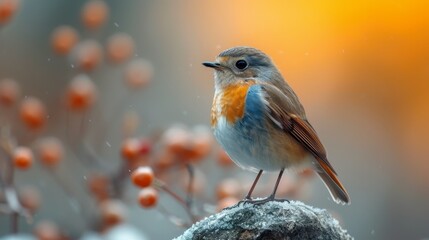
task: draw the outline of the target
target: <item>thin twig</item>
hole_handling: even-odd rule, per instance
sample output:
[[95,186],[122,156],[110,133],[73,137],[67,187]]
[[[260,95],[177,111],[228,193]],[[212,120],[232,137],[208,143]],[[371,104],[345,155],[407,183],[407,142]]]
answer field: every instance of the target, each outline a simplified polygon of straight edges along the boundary
[[156,187],[162,190],[168,194],[173,198],[180,204],[181,204],[187,213],[193,223],[197,221],[197,219],[193,214],[191,210],[188,206],[185,200],[178,195],[169,188],[168,187],[165,183],[157,179],[155,179],[155,184],[154,182],[155,187]]
[[189,208],[192,208],[193,198],[193,186],[195,177],[195,173],[194,168],[191,164],[187,163],[186,164],[186,168],[189,175],[189,180],[188,184],[187,191],[186,203]]
[[158,209],[160,213],[164,215],[169,221],[176,225],[180,227],[187,228],[188,228],[192,225],[186,223],[180,218],[170,213],[165,207],[160,204],[159,206],[158,204]]
[[122,184],[127,177],[128,177],[130,172],[129,165],[124,163],[123,161],[119,169],[111,178],[114,194],[117,198],[121,198],[123,194],[123,189]]

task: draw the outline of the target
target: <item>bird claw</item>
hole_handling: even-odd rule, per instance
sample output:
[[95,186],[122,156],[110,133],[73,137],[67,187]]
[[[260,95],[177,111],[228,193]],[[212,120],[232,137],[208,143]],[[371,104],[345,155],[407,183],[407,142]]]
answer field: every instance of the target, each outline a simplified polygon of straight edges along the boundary
[[224,208],[223,210],[228,210],[236,207],[240,207],[245,204],[248,203],[255,205],[261,205],[268,202],[272,201],[281,202],[285,202],[290,203],[290,200],[286,199],[277,199],[273,197],[275,196],[271,196],[261,199],[255,199],[249,198],[247,197],[240,201],[236,204],[235,205]]
[[239,202],[238,204],[243,203],[250,203],[256,205],[261,205],[265,203],[273,201],[280,202],[286,202],[290,203],[291,202],[287,199],[277,199],[272,195],[271,195],[267,197],[262,199],[249,199],[247,198]]

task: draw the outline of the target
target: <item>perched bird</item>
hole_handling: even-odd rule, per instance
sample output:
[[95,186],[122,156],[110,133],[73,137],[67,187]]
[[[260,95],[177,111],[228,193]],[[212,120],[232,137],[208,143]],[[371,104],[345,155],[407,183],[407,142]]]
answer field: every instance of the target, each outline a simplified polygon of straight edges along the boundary
[[[268,56],[260,50],[249,47],[234,47],[220,53],[215,62],[204,62],[203,65],[214,69],[215,91],[211,114],[211,124],[216,139],[235,163],[241,167],[259,173],[244,200],[256,203],[261,203],[274,200],[278,185],[285,169],[290,168],[297,168],[310,165],[316,171],[327,187],[335,202],[343,204],[350,204],[350,198],[346,190],[339,180],[337,174],[328,160],[326,152],[315,131],[308,121],[304,109],[295,93],[285,81],[281,74]],[[280,171],[272,194],[267,198],[260,200],[252,200],[251,195],[263,171]]]

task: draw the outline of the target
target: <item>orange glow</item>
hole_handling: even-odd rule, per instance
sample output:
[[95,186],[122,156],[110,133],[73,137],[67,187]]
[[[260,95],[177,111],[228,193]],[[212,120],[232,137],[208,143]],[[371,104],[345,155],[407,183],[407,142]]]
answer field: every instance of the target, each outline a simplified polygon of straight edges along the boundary
[[[323,84],[319,83],[320,78],[309,78],[321,69],[333,75],[338,74],[350,74],[350,72],[343,73],[344,69],[347,65],[351,74],[369,70],[361,68],[374,66],[376,72],[385,71],[386,76],[380,76],[379,82],[388,81],[395,92],[403,92],[403,87],[411,88],[420,94],[429,88],[429,81],[425,81],[428,73],[423,74],[420,69],[425,66],[429,48],[422,48],[429,41],[429,18],[425,17],[429,3],[424,1],[416,1],[411,4],[404,1],[360,1],[356,2],[330,1],[270,1],[270,3],[256,1],[246,3],[246,11],[242,11],[242,2],[234,2],[233,5],[240,14],[236,16],[234,28],[241,29],[237,37],[240,42],[260,48],[267,52],[275,61],[286,77],[291,79],[298,89],[311,88],[316,85],[319,90],[329,89],[342,82],[350,82],[347,75],[342,79],[334,77],[327,79],[323,79]],[[410,81],[414,83],[404,87],[402,83]],[[329,69],[335,65],[337,69]],[[395,78],[387,80],[391,75]],[[416,92],[409,94],[415,96]]]

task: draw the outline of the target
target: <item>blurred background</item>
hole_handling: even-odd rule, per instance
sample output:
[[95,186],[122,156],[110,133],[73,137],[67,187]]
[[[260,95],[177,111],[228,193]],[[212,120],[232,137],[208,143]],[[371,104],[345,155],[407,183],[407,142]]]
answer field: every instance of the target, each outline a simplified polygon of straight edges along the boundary
[[[19,124],[18,103],[12,108],[1,107],[2,128],[11,125],[18,144],[32,147],[40,136],[55,136],[65,144],[66,157],[55,169],[47,171],[39,162],[26,171],[15,170],[15,186],[34,185],[41,194],[41,203],[32,223],[27,223],[23,217],[19,221],[19,232],[31,233],[38,222],[46,219],[55,223],[66,235],[77,238],[90,230],[95,232],[96,213],[92,215],[76,206],[78,201],[95,209],[98,205],[89,195],[84,185],[89,168],[78,161],[72,149],[76,142],[87,140],[111,172],[119,167],[121,147],[124,140],[123,121],[131,111],[132,119],[139,119],[140,126],[133,128],[133,135],[156,139],[166,130],[179,123],[185,125],[187,129],[208,128],[213,89],[212,70],[201,67],[201,62],[214,59],[220,51],[235,46],[244,45],[259,48],[271,56],[306,108],[308,118],[317,131],[328,152],[328,156],[350,194],[352,201],[350,206],[336,205],[319,179],[314,178],[302,187],[306,191],[292,197],[311,205],[331,211],[355,239],[424,239],[429,237],[427,225],[429,218],[429,156],[427,152],[429,112],[429,22],[427,1],[228,1],[183,1],[105,0],[105,10],[95,10],[85,21],[84,6],[90,1],[80,0],[22,0],[10,19],[0,25],[0,79],[12,79],[20,85],[21,99],[36,97],[44,103],[46,109],[45,126],[34,133]],[[150,239],[170,239],[181,234],[185,229],[166,219],[159,208],[143,209],[137,203],[137,189],[128,181],[123,182],[124,207],[128,210],[127,222]],[[224,178],[236,178],[249,184],[256,175],[233,166],[226,168],[216,166],[217,146],[196,168],[205,177],[204,197],[195,198],[201,203],[216,204],[216,184]],[[64,104],[71,81],[84,71],[98,90],[91,110],[73,112],[73,104]],[[124,81],[124,74],[132,62],[141,58],[146,59],[141,67],[154,72],[149,85]],[[54,30],[63,25],[71,26],[78,37],[65,43],[65,47],[53,44]],[[126,33],[125,45],[118,44],[118,57],[109,46],[113,34]],[[10,217],[6,214],[0,214],[0,237],[9,234]],[[187,219],[179,205],[164,200],[166,206]],[[67,182],[77,200],[73,200],[58,181]],[[100,58],[81,57],[82,52],[92,52]],[[130,51],[122,57],[121,52],[129,46]],[[4,18],[4,11],[0,10],[0,18]],[[97,26],[97,15],[102,18]],[[177,167],[172,172],[184,171]],[[72,48],[68,54],[67,43]]]

